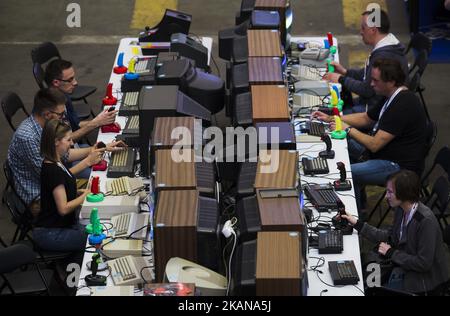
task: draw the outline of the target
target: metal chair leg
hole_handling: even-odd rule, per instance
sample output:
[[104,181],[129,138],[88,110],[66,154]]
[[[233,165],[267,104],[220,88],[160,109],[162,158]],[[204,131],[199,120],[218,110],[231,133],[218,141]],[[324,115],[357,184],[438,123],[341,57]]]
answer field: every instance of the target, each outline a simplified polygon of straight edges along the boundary
[[387,216],[391,208],[390,206],[389,206],[380,220],[377,225],[377,228],[379,228]]
[[378,200],[376,204],[370,213],[367,219],[367,221],[371,221],[370,220],[377,209],[380,208],[380,217],[381,215],[381,204],[386,194],[386,189]]
[[424,108],[428,121],[430,120],[430,116],[424,99],[423,94],[421,89],[419,88],[418,90],[420,98]]

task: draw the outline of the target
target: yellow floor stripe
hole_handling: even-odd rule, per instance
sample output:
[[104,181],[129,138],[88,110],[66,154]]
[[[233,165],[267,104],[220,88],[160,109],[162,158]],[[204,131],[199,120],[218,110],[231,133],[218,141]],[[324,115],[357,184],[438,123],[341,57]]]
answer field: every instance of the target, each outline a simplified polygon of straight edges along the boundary
[[130,27],[132,29],[141,29],[147,26],[153,27],[160,22],[164,14],[166,8],[176,10],[178,2],[177,0],[135,0],[135,3],[132,21]]
[[369,55],[369,50],[356,50],[350,49],[352,50],[349,50],[348,60],[348,64],[347,64],[349,68],[359,68],[364,67],[366,60]]
[[378,3],[381,7],[383,9],[387,12],[387,6],[385,0],[376,0],[378,1],[370,0],[342,0],[343,11],[344,21],[346,28],[350,28],[359,30],[360,24],[361,14],[367,9],[367,5],[371,3]]

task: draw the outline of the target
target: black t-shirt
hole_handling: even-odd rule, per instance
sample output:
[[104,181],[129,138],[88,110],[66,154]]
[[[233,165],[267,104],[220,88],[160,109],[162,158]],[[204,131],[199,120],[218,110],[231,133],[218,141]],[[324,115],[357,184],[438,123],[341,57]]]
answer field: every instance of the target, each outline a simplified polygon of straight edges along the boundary
[[55,163],[51,163],[43,162],[41,172],[41,211],[36,221],[36,227],[60,228],[69,227],[77,222],[76,213],[78,212],[72,212],[62,217],[58,212],[53,194],[53,190],[58,186],[62,184],[65,188],[67,199],[67,201],[71,201],[77,197],[77,192],[76,179],[67,168],[66,171]]
[[[399,93],[393,100],[388,108],[382,116],[379,122],[378,130],[382,130],[395,136],[395,138],[376,153],[371,153],[371,159],[380,159],[392,161],[398,163],[402,169],[406,169],[414,171],[420,174],[424,166],[424,160],[426,137],[426,116],[423,108],[419,100],[413,92],[406,90]],[[384,104],[382,103],[377,106],[368,110],[367,114],[373,121],[378,121],[380,111]]]

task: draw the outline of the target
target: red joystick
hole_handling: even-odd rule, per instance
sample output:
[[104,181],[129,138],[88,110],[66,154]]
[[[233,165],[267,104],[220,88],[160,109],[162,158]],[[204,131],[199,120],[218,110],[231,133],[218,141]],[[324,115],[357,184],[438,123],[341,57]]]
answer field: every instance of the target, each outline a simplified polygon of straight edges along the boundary
[[101,128],[101,132],[104,133],[119,133],[121,130],[121,128],[119,124],[115,122],[115,123],[110,124],[102,126]]
[[107,164],[106,160],[102,160],[97,164],[92,166],[92,170],[95,171],[105,171],[107,168]]
[[91,187],[91,193],[94,194],[98,194],[100,192],[99,187],[99,178],[98,176],[94,176],[92,180]]
[[331,32],[328,32],[327,34],[328,42],[330,47],[333,46],[333,37]]
[[124,54],[123,52],[121,53],[120,53],[118,57],[117,66],[113,68],[114,73],[117,74],[123,74],[127,72],[128,71],[127,66],[126,68],[123,64]]
[[122,66],[115,66],[113,70],[115,74],[122,74],[126,73],[128,69],[126,68],[128,67]]
[[103,105],[116,105],[117,101],[117,97],[116,99],[112,94],[112,90],[113,84],[111,83],[110,82],[107,86],[106,95],[103,99]]
[[335,116],[340,116],[339,109],[337,107],[333,107],[332,110],[332,115]]

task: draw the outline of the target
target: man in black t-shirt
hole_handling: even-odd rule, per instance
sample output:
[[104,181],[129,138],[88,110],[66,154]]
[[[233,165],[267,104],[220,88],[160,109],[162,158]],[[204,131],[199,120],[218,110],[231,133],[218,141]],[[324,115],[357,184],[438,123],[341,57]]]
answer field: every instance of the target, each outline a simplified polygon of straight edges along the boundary
[[[374,62],[371,74],[371,84],[377,94],[385,96],[388,100],[365,113],[357,113],[342,116],[342,129],[346,130],[348,138],[348,145],[356,199],[358,208],[366,207],[361,202],[361,195],[366,184],[383,185],[389,175],[401,169],[408,169],[420,174],[424,165],[426,130],[427,124],[424,110],[417,97],[403,85],[405,81],[405,76],[400,64],[396,59],[379,59]],[[333,118],[321,112],[313,112],[313,117],[329,122],[334,126]],[[365,134],[357,129],[371,129],[371,134]],[[367,160],[361,162],[361,157],[365,152]]]

